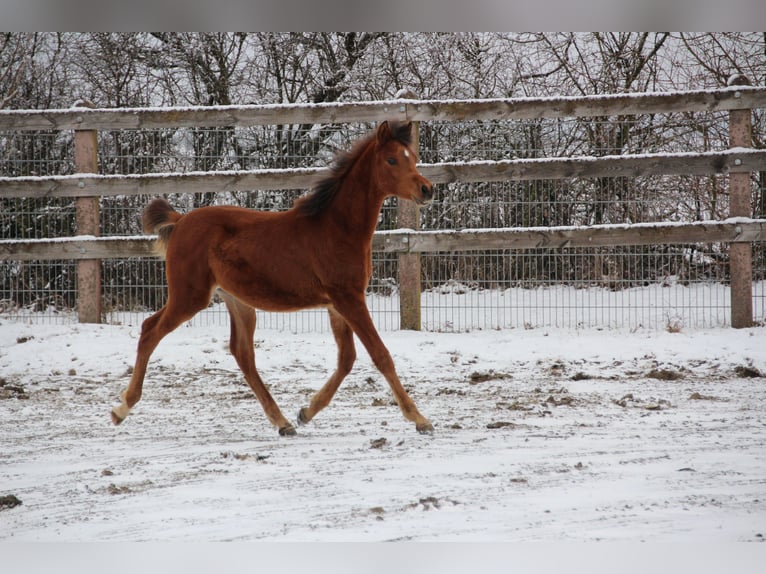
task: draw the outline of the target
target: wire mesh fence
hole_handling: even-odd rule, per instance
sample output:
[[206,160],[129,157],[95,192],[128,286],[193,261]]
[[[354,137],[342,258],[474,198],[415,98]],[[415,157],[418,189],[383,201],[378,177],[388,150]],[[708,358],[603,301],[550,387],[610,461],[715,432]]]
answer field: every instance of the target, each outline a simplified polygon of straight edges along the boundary
[[[471,329],[532,328],[543,326],[574,328],[652,328],[712,327],[730,324],[728,283],[715,275],[726,271],[718,265],[708,266],[702,274],[698,268],[694,276],[667,274],[658,266],[663,265],[687,268],[691,254],[668,246],[612,248],[510,251],[455,255],[451,257],[454,268],[441,276],[447,280],[435,279],[431,288],[426,291],[423,311],[426,328],[434,330],[466,331]],[[471,280],[471,268],[477,265],[493,266],[497,273]],[[523,281],[506,280],[501,268],[522,267]],[[443,266],[444,262],[436,255],[425,255],[425,265]],[[641,274],[645,279],[635,280]]]
[[[550,249],[422,254],[423,327],[430,330],[555,327],[653,328],[722,326],[729,323],[728,252],[726,243],[580,249]],[[448,184],[437,186],[436,201],[420,210],[422,229],[580,226],[597,224],[723,219],[729,211],[726,177],[718,176],[654,176]],[[423,122],[420,126],[420,157],[424,163],[528,158],[613,155],[725,149],[728,145],[727,114],[718,112],[584,119],[548,119],[520,121]],[[188,128],[99,132],[99,170],[105,174],[164,173],[242,169],[328,166],[334,154],[374,127],[370,124],[265,126],[242,128]],[[0,311],[3,316],[38,321],[76,321],[76,262],[26,262],[0,261]],[[105,321],[136,324],[165,302],[164,263],[153,258],[106,259],[102,265]],[[74,172],[71,132],[11,132],[0,134],[0,173],[4,176],[64,175]],[[1,199],[0,228],[3,240],[70,236],[76,234],[74,199]],[[179,194],[168,198],[180,212],[212,204],[231,204],[256,209],[285,210],[306,190],[233,190],[227,193]],[[376,324],[383,329],[398,329],[398,256],[375,252],[368,299]],[[140,214],[149,196],[101,197],[101,236],[140,235]],[[260,327],[298,331],[328,330],[326,312],[316,310],[295,314],[258,313]],[[753,246],[755,320],[766,319],[766,252],[762,243]],[[214,299],[209,310],[193,320],[202,323],[227,321],[226,308]],[[396,228],[396,200],[388,200],[380,216],[379,230]],[[753,214],[763,215],[764,187],[762,174],[753,179]]]

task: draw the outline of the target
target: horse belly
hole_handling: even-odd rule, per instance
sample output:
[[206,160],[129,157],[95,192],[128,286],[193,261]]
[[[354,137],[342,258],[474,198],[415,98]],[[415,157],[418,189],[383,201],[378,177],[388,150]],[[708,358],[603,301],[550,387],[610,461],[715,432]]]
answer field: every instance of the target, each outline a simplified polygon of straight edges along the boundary
[[252,307],[267,311],[291,311],[313,307],[327,306],[330,301],[318,281],[307,274],[299,274],[287,272],[280,273],[279,268],[267,270],[255,269],[244,262],[239,265],[228,265],[216,275],[217,283],[221,288]]
[[239,299],[254,308],[265,311],[276,312],[287,312],[310,308],[322,307],[326,306],[330,303],[329,299],[318,296],[308,296],[292,292],[272,289],[265,289],[259,286],[249,288],[245,288],[238,292],[224,288],[224,290],[232,293]]

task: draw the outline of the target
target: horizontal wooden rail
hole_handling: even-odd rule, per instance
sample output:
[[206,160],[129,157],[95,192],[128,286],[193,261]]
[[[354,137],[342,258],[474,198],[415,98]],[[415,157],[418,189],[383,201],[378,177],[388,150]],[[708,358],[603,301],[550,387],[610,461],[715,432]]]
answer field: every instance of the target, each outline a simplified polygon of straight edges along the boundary
[[271,190],[304,189],[310,187],[318,178],[327,173],[327,168],[300,169],[171,173],[164,174],[126,175],[107,176],[88,174],[76,174],[64,176],[0,178],[0,197],[21,197],[38,198],[61,197],[92,197],[125,195],[222,192],[236,190]]
[[[687,223],[659,223],[602,225],[582,227],[543,227],[424,231],[401,230],[376,232],[373,239],[373,250],[377,252],[399,253],[458,252],[485,250],[519,250],[545,248],[601,247],[624,245],[675,244],[720,242],[766,242],[766,220],[734,218],[722,221],[702,221]],[[154,236],[108,237],[77,236],[68,238],[29,240],[0,240],[0,260],[25,261],[79,259],[106,259],[153,256]]]
[[651,93],[638,93],[572,97],[512,98],[461,101],[451,100],[389,100],[365,102],[310,104],[280,104],[229,106],[201,106],[162,108],[87,109],[75,108],[56,110],[0,110],[0,130],[107,130],[230,126],[243,127],[259,125],[375,122],[390,119],[425,121],[490,120],[511,120],[549,118],[615,116],[660,113],[720,111],[766,107],[766,88],[739,86],[710,90]]
[[593,157],[551,158],[458,163],[424,164],[419,170],[434,183],[496,181],[558,179],[596,177],[633,177],[657,175],[698,175],[747,172],[766,169],[766,150],[738,149],[715,152],[651,154]]
[[[434,183],[554,179],[578,177],[632,177],[656,175],[697,175],[759,171],[766,170],[766,150],[735,148],[716,152],[626,155],[618,156],[529,159],[421,164],[418,170]],[[285,169],[104,176],[91,174],[39,177],[0,177],[0,197],[28,197],[33,198],[114,196],[121,195],[223,192],[237,190],[266,190],[307,189],[327,172],[326,168],[306,168],[302,169]]]
[[600,247],[630,245],[673,244],[721,242],[756,242],[766,241],[766,220],[737,219],[722,221],[705,221],[686,223],[661,223],[587,226],[583,227],[475,229],[455,231],[409,231],[401,230],[377,233],[374,237],[373,249],[377,251],[394,252],[457,252],[491,250],[520,250],[546,248],[553,249],[583,247]]
[[23,261],[102,259],[108,259],[136,257],[148,257],[154,255],[154,236],[108,237],[82,236],[53,239],[9,240],[0,240],[0,260]]

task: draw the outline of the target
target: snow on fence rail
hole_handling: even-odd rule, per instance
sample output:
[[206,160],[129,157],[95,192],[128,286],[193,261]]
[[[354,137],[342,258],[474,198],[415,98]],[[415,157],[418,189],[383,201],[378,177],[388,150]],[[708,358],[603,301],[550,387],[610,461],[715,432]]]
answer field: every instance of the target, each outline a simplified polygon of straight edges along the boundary
[[[766,150],[736,148],[717,152],[649,154],[593,157],[526,159],[490,161],[450,162],[418,165],[420,172],[435,184],[462,182],[523,181],[545,179],[604,177],[635,177],[653,175],[698,175],[744,173],[760,170],[766,165]],[[125,175],[102,175],[86,173],[58,176],[36,177],[0,177],[0,189],[5,197],[49,198],[54,197],[96,197],[183,193],[203,193],[253,189],[268,190],[297,189],[307,188],[328,170],[324,168],[296,168],[292,169],[274,169]]]
[[[584,227],[543,227],[449,230],[418,230],[404,229],[376,232],[373,238],[373,251],[388,253],[412,253],[459,252],[493,250],[557,249],[579,247],[600,247],[622,245],[646,245],[709,242],[753,242],[766,241],[766,220],[743,218],[731,218],[723,221],[663,222],[636,224],[607,224]],[[0,240],[0,260],[27,261],[72,259],[79,260],[153,256],[154,235],[111,237],[79,236],[50,239],[13,240]]]
[[[752,324],[752,290],[751,243],[766,241],[766,221],[750,219],[750,172],[766,170],[766,150],[752,150],[751,108],[766,108],[766,88],[735,86],[716,90],[576,97],[475,100],[398,100],[353,103],[127,109],[92,109],[80,106],[65,110],[0,110],[0,130],[75,130],[75,174],[66,176],[30,177],[0,177],[0,192],[4,198],[77,197],[79,237],[35,240],[0,240],[0,260],[78,259],[79,264],[78,310],[81,322],[100,322],[100,259],[150,255],[150,237],[98,238],[98,197],[144,194],[193,193],[257,189],[265,190],[307,188],[324,170],[315,168],[106,176],[97,175],[96,130],[130,130],[152,128],[372,122],[388,119],[423,121],[445,121],[614,116],[677,112],[730,111],[730,146],[727,151],[436,163],[420,165],[422,173],[435,183],[610,177],[637,177],[649,175],[728,174],[731,207],[728,220],[564,228],[525,228],[460,231],[432,231],[402,230],[376,233],[374,250],[401,254],[400,265],[420,253],[496,249],[525,249],[579,246],[632,245],[707,242],[730,242],[732,326],[740,327]],[[412,310],[403,301],[420,301],[419,275],[400,273],[401,327],[420,328],[419,303]],[[410,207],[398,219],[409,227],[418,226]],[[407,267],[419,270],[419,259],[413,259]]]
[[480,100],[422,100],[404,99],[380,101],[342,103],[199,106],[156,108],[90,109],[82,107],[56,110],[0,110],[0,130],[112,130],[212,126],[250,126],[254,125],[374,122],[390,119],[417,121],[510,120],[549,118],[611,116],[677,112],[722,111],[766,107],[766,89],[747,86],[732,86],[725,88],[707,90],[555,97],[486,99]]

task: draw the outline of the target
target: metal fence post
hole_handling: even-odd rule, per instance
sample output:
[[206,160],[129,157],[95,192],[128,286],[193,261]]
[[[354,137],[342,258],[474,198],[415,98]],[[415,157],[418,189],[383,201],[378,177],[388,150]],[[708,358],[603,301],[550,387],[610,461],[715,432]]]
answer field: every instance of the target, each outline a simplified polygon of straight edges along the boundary
[[[95,259],[78,260],[77,269],[77,298],[78,320],[82,323],[100,323],[102,306],[101,265],[101,260]],[[97,132],[93,130],[75,130],[74,139],[74,147],[75,169],[77,173],[98,173],[97,144]],[[76,197],[76,231],[78,235],[98,236],[100,232],[100,206],[98,197]],[[74,107],[94,107],[88,102],[80,101]]]
[[[752,244],[742,242],[730,243],[729,256],[731,283],[731,323],[733,328],[744,328],[753,326],[752,284]],[[752,217],[751,200],[751,173],[729,173],[729,192],[730,198],[729,217]],[[752,147],[752,110],[748,109],[730,110],[729,121],[729,131],[730,147]],[[733,85],[750,85],[749,81],[743,76],[738,76]]]
[[[419,253],[400,253],[398,257],[399,273],[400,319],[400,329],[421,330],[421,259]],[[420,216],[419,207],[415,202],[399,200],[397,206],[397,227],[401,229],[410,229],[417,230],[420,226]],[[419,122],[413,122],[412,139],[412,147],[417,151],[419,147]],[[402,93],[402,98],[411,99],[418,97],[411,92]]]

